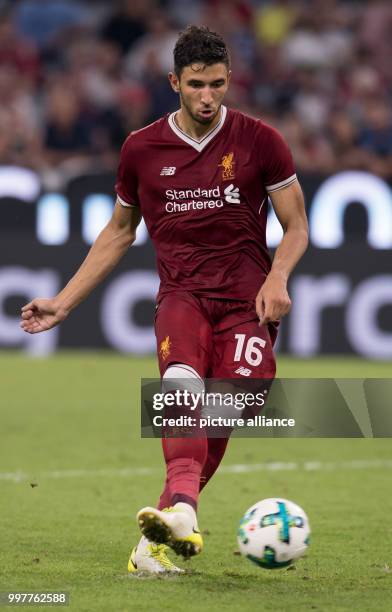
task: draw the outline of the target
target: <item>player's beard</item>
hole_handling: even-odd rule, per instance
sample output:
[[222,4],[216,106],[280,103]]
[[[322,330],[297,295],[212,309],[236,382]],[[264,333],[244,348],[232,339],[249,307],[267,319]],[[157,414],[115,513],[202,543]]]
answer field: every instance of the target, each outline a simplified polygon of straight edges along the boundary
[[209,125],[213,122],[217,115],[220,111],[221,107],[220,103],[217,110],[211,117],[205,118],[201,116],[197,115],[193,113],[191,107],[189,106],[180,92],[180,95],[181,103],[185,108],[187,112],[194,121],[202,125]]

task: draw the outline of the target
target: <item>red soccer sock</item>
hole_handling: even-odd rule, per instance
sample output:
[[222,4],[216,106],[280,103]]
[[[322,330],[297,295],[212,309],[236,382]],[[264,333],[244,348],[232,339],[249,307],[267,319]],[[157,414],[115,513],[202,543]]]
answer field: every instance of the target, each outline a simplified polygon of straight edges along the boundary
[[160,498],[159,507],[164,507],[180,502],[184,502],[192,505],[196,510],[200,487],[200,476],[207,457],[207,440],[204,436],[199,438],[162,438],[162,444],[167,470],[167,476],[165,488]]
[[170,506],[171,502],[171,497],[168,479],[166,477],[165,485],[162,493],[161,494],[158,505],[158,509],[161,510]]
[[217,469],[221,462],[225,453],[229,438],[208,438],[208,451],[206,460],[204,464],[200,479],[200,492],[204,488],[211,478]]
[[[199,492],[201,492],[214,474],[219,466],[222,460],[226,450],[229,438],[210,438],[207,440],[208,446],[207,456],[200,476],[199,488]],[[161,510],[171,505],[172,501],[172,496],[170,490],[168,478],[166,479],[165,486],[159,500],[158,507]]]

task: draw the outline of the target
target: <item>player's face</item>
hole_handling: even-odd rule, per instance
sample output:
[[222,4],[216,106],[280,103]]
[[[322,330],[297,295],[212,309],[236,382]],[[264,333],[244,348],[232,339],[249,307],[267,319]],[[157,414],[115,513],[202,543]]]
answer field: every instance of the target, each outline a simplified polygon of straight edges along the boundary
[[180,95],[182,109],[186,111],[193,120],[198,123],[204,125],[208,125],[212,123],[217,116],[225,94],[227,90],[231,74],[223,63],[217,63],[209,66],[201,64],[194,64],[183,69],[179,80],[172,72],[170,79],[173,87]]

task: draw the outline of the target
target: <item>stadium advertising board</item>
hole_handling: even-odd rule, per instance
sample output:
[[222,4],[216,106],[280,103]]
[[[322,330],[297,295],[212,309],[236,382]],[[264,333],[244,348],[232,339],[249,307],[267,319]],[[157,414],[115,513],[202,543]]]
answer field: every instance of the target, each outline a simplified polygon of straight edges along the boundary
[[[24,334],[18,327],[20,304],[36,296],[52,296],[71,277],[99,232],[110,217],[114,200],[113,190],[114,176],[108,173],[84,175],[69,179],[65,186],[43,183],[40,176],[30,170],[16,167],[1,167],[0,174],[1,225],[0,230],[0,348],[22,348],[31,354],[44,355],[61,348],[107,348],[139,354],[155,351],[155,339],[152,326],[155,297],[159,283],[155,268],[155,256],[144,225],[140,224],[136,243],[106,282],[57,329],[35,336]],[[353,353],[372,359],[392,359],[392,190],[387,182],[366,172],[350,171],[328,177],[300,176],[306,199],[310,228],[310,247],[290,279],[290,292],[293,304],[290,315],[283,321],[278,348],[281,352],[307,357],[320,354]],[[280,225],[271,210],[267,233],[268,243],[272,250],[279,242],[281,235]]]

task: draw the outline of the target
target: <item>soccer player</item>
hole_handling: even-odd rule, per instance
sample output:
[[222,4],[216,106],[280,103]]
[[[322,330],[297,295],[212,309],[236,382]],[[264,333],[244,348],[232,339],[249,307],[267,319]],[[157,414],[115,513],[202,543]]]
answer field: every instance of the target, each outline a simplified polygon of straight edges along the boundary
[[[180,109],[129,135],[122,148],[116,186],[117,199],[112,218],[98,237],[80,268],[62,291],[52,299],[35,299],[22,308],[22,328],[29,333],[41,332],[58,324],[107,276],[134,241],[137,225],[143,216],[156,250],[160,284],[155,321],[159,366],[162,380],[179,379],[202,388],[204,378],[273,378],[275,374],[274,344],[278,322],[290,309],[287,278],[307,247],[307,223],[302,194],[288,147],[277,131],[265,123],[222,105],[231,75],[228,51],[222,37],[205,27],[189,26],[179,37],[174,50],[174,71],[168,75],[170,83],[180,99]],[[166,482],[157,508],[150,506],[143,508],[136,517],[143,536],[131,554],[128,567],[130,572],[140,569],[155,573],[166,571],[181,572],[167,557],[167,545],[185,557],[199,554],[203,546],[196,515],[199,493],[211,478],[222,460],[228,440],[224,438],[168,438],[162,440],[166,471]],[[269,197],[285,233],[271,263],[266,244],[267,201]]]

